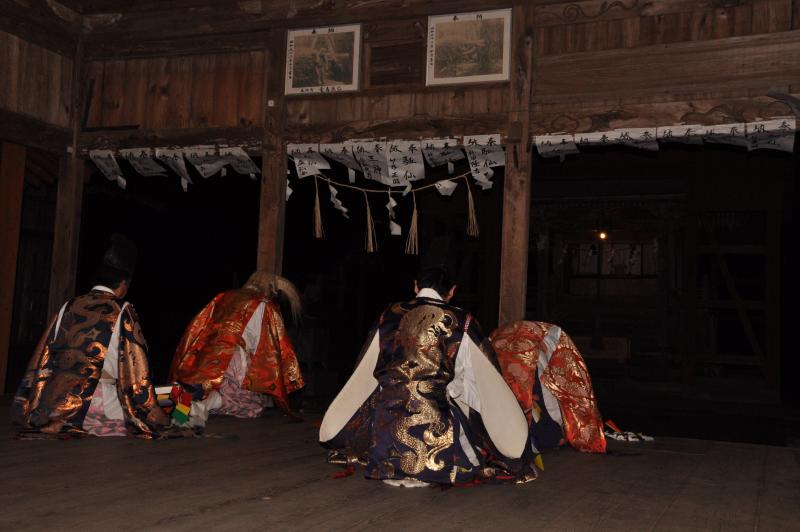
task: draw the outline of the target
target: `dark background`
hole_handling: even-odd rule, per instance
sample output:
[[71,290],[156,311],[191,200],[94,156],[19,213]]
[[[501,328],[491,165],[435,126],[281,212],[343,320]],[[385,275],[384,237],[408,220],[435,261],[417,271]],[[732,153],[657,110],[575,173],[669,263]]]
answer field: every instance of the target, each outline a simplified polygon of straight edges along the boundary
[[[562,162],[535,156],[533,170],[527,319],[558,323],[573,337],[626,335],[635,338],[631,355],[625,363],[613,363],[585,352],[603,415],[625,428],[661,436],[681,436],[795,445],[800,437],[800,393],[794,381],[800,366],[793,342],[794,325],[792,304],[797,293],[797,155],[708,145],[696,147],[663,144],[657,154],[622,148],[585,149]],[[551,243],[559,226],[569,226],[572,239],[592,240],[599,225],[613,224],[612,240],[644,231],[639,211],[607,206],[640,202],[645,197],[677,196],[685,221],[705,216],[706,204],[731,199],[746,203],[762,189],[771,189],[781,212],[781,395],[770,402],[762,398],[770,390],[759,368],[702,362],[686,369],[682,344],[703,351],[703,342],[686,339],[679,327],[668,330],[665,341],[644,342],[648,325],[628,318],[651,312],[633,299],[606,297],[598,303],[599,325],[582,308],[556,281],[560,265],[540,257],[537,244],[548,211]],[[481,237],[466,237],[467,201],[463,179],[451,198],[443,197],[434,189],[418,193],[420,255],[405,255],[404,248],[411,215],[411,197],[397,196],[397,220],[405,233],[399,237],[389,236],[386,194],[369,195],[380,251],[368,255],[365,250],[365,211],[363,194],[339,186],[339,197],[350,211],[348,220],[331,206],[326,183],[319,181],[324,239],[313,237],[314,178],[296,179],[291,162],[289,180],[294,192],[286,207],[284,275],[297,285],[305,300],[302,324],[289,324],[308,385],[305,394],[308,409],[322,411],[349,375],[370,325],[387,304],[411,297],[414,274],[422,266],[445,263],[459,286],[454,303],[473,311],[487,333],[497,325],[503,169],[498,167],[493,190],[484,192],[473,186]],[[260,182],[231,172],[204,180],[192,170],[195,183],[184,193],[176,176],[142,178],[121,160],[129,186],[123,191],[94,170],[86,185],[83,206],[77,291],[89,290],[93,272],[114,232],[124,233],[136,242],[140,256],[128,300],[137,308],[149,346],[154,380],[163,383],[176,345],[188,321],[219,291],[241,286],[256,267]],[[46,312],[55,192],[55,184],[26,181],[8,385],[13,390],[48,319]],[[757,295],[765,273],[757,260],[732,258],[729,265],[745,291]],[[720,320],[720,349],[748,351],[736,319]],[[674,295],[655,302],[667,307],[667,323],[680,318]],[[333,162],[327,176],[347,184],[347,170]],[[714,277],[712,262],[698,269],[697,287]],[[445,168],[426,168],[425,185],[447,175]],[[359,173],[357,185],[380,189],[384,186],[362,180]],[[542,306],[540,286],[549,286],[548,302]],[[467,171],[464,161],[456,164],[455,176]],[[540,280],[543,266],[549,275]]]

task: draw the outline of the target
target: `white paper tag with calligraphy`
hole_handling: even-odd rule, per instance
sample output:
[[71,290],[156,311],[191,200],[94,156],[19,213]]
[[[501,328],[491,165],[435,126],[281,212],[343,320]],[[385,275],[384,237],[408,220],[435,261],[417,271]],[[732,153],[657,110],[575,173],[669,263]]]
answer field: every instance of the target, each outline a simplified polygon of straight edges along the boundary
[[387,142],[387,160],[389,176],[396,185],[392,186],[406,186],[408,182],[424,179],[425,175],[423,156],[420,142],[416,141],[410,141],[394,140]]
[[657,134],[656,128],[622,128],[614,130],[616,142],[623,145],[651,151],[658,151]]
[[500,134],[495,135],[464,136],[464,147],[468,160],[471,173],[477,184],[484,190],[490,189],[493,186],[490,180],[494,173],[492,167],[505,166],[505,154],[500,141]]
[[765,121],[747,123],[747,130],[748,150],[761,149],[769,149],[787,152],[792,152],[794,149],[796,125],[796,117],[784,117]]
[[533,137],[533,142],[536,147],[538,152],[541,156],[546,158],[553,157],[558,157],[563,161],[566,155],[580,153],[576,145],[574,136],[570,134],[550,134]]
[[179,149],[157,148],[154,151],[156,159],[166,166],[179,176],[181,180],[181,185],[184,191],[188,191],[188,185],[192,183],[184,158],[183,151]]
[[615,131],[601,131],[599,132],[578,133],[574,134],[574,141],[577,146],[586,145],[584,146],[589,146],[612,145],[616,143],[614,139],[615,135]]
[[435,186],[441,195],[446,196],[451,196],[456,188],[458,183],[450,180],[440,180],[435,183]]
[[115,181],[119,187],[125,189],[127,184],[125,179],[122,176],[122,172],[111,150],[91,150],[89,153],[90,158],[101,172],[108,180]]
[[456,139],[448,138],[442,139],[426,139],[421,142],[423,149],[423,155],[430,166],[435,167],[462,160],[466,157],[458,146],[459,142]]
[[163,176],[167,174],[164,168],[154,160],[151,148],[137,148],[135,149],[120,149],[119,154],[129,162],[136,172],[143,176]]
[[244,175],[248,175],[253,179],[257,173],[260,173],[260,169],[255,164],[246,152],[240,147],[220,147],[220,155],[225,158],[236,173]]
[[349,169],[360,171],[361,169],[352,152],[352,146],[350,142],[345,142],[341,143],[327,143],[319,145],[320,153],[326,157],[343,165]]
[[395,186],[389,178],[388,164],[386,156],[386,143],[382,141],[371,141],[369,142],[354,142],[353,147],[353,154],[360,165],[365,178],[368,179],[378,181],[386,185]]
[[710,143],[717,143],[728,144],[747,147],[748,143],[746,136],[746,127],[745,123],[731,123],[729,124],[724,124],[708,126],[704,126],[703,131],[704,137],[704,141]]
[[313,175],[319,175],[321,170],[330,169],[330,165],[326,159],[319,153],[319,144],[289,144],[287,147],[287,153],[292,159],[295,165],[297,176],[301,179]]
[[657,128],[656,133],[658,141],[665,142],[677,142],[689,144],[702,144],[702,135],[704,130],[702,125],[693,124],[691,125],[678,125],[662,127]]
[[218,173],[224,176],[226,173],[224,169],[228,162],[217,154],[215,146],[196,146],[184,148],[184,154],[187,160],[196,168],[203,178],[208,178]]

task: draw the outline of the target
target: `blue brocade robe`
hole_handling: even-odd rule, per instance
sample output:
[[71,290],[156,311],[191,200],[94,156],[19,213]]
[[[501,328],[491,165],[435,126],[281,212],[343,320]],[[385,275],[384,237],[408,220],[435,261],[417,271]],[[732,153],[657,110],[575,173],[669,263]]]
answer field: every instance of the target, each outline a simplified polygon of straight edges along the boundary
[[471,315],[442,301],[435,291],[423,289],[413,301],[392,305],[381,315],[366,344],[354,374],[326,412],[320,431],[320,442],[330,451],[329,460],[335,462],[360,462],[366,464],[365,474],[368,478],[390,480],[411,479],[430,483],[449,484],[476,481],[521,481],[536,478],[526,420],[514,396],[497,369],[495,357]]
[[[165,437],[170,420],[158,405],[148,366],[147,347],[136,313],[131,305],[124,305],[109,291],[92,289],[88,294],[75,297],[66,304],[59,316],[53,318],[48,329],[42,336],[16,393],[11,409],[12,420],[23,428],[21,436],[40,435],[54,437],[81,436],[89,435],[84,425],[96,390],[104,379],[113,383],[112,393],[116,393],[124,419],[127,435],[145,438]],[[116,378],[110,379],[104,375],[104,362],[112,341],[117,341],[118,367]],[[114,336],[115,323],[118,328],[118,339]]]

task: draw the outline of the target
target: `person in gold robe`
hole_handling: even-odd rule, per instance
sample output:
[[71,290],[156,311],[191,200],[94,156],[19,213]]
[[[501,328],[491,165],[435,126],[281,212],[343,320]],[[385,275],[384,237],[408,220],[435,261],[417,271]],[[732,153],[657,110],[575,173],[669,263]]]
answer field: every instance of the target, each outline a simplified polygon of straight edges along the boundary
[[588,369],[582,356],[570,337],[558,326],[543,322],[517,321],[497,328],[490,336],[504,378],[516,397],[525,414],[529,424],[532,438],[540,449],[567,444],[583,452],[605,453],[606,449],[602,418],[599,411]]
[[366,477],[394,486],[415,487],[439,484],[525,482],[535,478],[536,450],[530,446],[528,426],[521,408],[500,374],[491,346],[486,342],[474,317],[468,312],[450,304],[455,288],[443,267],[422,269],[415,283],[416,298],[390,305],[380,316],[365,343],[354,373],[326,411],[319,433],[320,443],[329,451],[328,462],[340,464],[364,463]]
[[154,438],[178,434],[169,429],[170,419],[158,405],[148,366],[147,345],[133,306],[123,301],[131,281],[136,252],[134,244],[120,235],[114,235],[112,245],[105,253],[102,265],[95,275],[96,285],[87,293],[71,299],[63,305],[40,339],[13,400],[11,411],[12,420],[23,428],[21,437],[123,436]]
[[193,402],[191,416],[204,422],[210,412],[248,418],[259,417],[267,407],[275,405],[286,413],[290,412],[288,396],[303,387],[304,383],[294,348],[285,328],[277,298],[279,292],[288,299],[295,321],[300,313],[300,298],[294,286],[283,277],[259,271],[252,275],[243,287],[218,294],[189,324],[177,348],[171,365],[170,378],[196,390],[202,390],[202,400]]

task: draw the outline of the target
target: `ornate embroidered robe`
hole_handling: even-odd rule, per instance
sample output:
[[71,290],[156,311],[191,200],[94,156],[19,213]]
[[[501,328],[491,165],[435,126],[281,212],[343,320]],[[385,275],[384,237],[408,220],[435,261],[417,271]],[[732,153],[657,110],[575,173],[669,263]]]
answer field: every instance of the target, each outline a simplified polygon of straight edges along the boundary
[[54,317],[38,344],[13,401],[11,412],[13,421],[27,429],[21,434],[68,435],[129,435],[147,438],[160,437],[171,422],[158,405],[149,372],[146,343],[136,313],[131,305],[122,305],[106,287],[96,287],[90,293],[74,298],[65,304],[58,316]]
[[[233,358],[243,356],[247,360],[246,371],[240,383],[234,385],[242,390],[272,396],[280,409],[288,410],[288,394],[303,387],[304,383],[292,343],[287,333],[278,306],[261,293],[251,290],[237,289],[218,294],[189,324],[179,344],[173,359],[170,374],[171,379],[194,385],[201,385],[207,395],[213,391],[236,395],[236,400],[241,401],[241,395],[227,389],[234,384],[224,379]],[[256,346],[249,349],[244,336],[245,328],[258,308],[263,304],[263,317],[257,325],[260,332]]]
[[329,451],[329,462],[364,462],[366,478],[390,480],[406,479],[445,484],[475,481],[521,481],[535,478],[525,417],[494,364],[494,355],[484,342],[477,325],[468,313],[443,302],[435,291],[423,289],[413,301],[393,305],[383,312],[369,338],[353,375],[326,412],[320,430],[320,441]]
[[529,422],[533,440],[539,448],[557,446],[563,437],[573,447],[581,451],[603,453],[606,449],[603,423],[597,404],[588,370],[581,355],[568,335],[557,326],[542,322],[518,321],[498,328],[490,336],[493,347],[497,355],[504,378],[514,393]]

